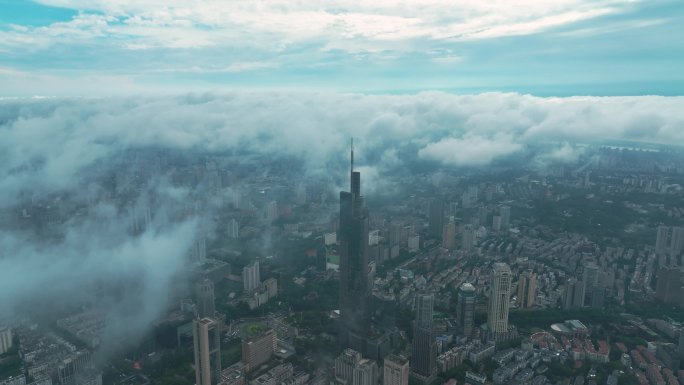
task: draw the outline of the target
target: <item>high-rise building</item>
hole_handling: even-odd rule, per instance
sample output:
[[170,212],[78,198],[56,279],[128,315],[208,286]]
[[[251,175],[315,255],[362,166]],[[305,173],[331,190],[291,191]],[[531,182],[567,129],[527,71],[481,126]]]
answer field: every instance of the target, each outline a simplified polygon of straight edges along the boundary
[[444,226],[442,237],[442,247],[449,250],[454,250],[455,246],[455,242],[456,226],[452,216],[450,219]]
[[353,378],[352,385],[378,385],[378,369],[377,365],[374,360],[366,359],[361,359],[354,368],[353,373]]
[[351,157],[350,192],[340,192],[340,224],[338,234],[338,239],[340,259],[339,270],[340,283],[339,287],[341,326],[339,335],[342,346],[349,347],[361,352],[365,351],[365,341],[370,325],[370,312],[368,307],[370,298],[370,274],[368,250],[369,216],[360,192],[360,173],[353,169],[354,154],[352,145]]
[[197,283],[196,286],[197,312],[200,319],[205,318],[215,318],[215,303],[214,284],[209,278],[205,278]]
[[193,261],[200,264],[205,263],[206,259],[206,237],[201,237],[195,241],[192,248],[191,252]]
[[436,197],[431,200],[429,204],[429,212],[428,233],[430,237],[437,238],[441,238],[443,229],[444,219],[444,202],[442,198]]
[[491,289],[488,310],[488,319],[487,324],[489,332],[496,334],[508,332],[508,320],[510,301],[512,275],[510,267],[505,263],[494,263],[491,274]]
[[462,240],[461,247],[463,251],[469,251],[473,250],[475,243],[475,232],[472,225],[464,225],[462,236]]
[[245,366],[245,371],[249,372],[256,369],[271,359],[272,353],[277,349],[277,343],[275,331],[269,328],[268,330],[253,336],[243,339],[241,344],[242,348],[242,361]]
[[227,230],[227,234],[229,238],[235,239],[239,239],[239,224],[236,219],[233,218],[228,221]]
[[584,284],[584,290],[585,296],[591,296],[595,288],[598,284],[599,278],[599,268],[597,264],[593,262],[589,262],[584,265],[582,280]]
[[414,324],[411,363],[411,370],[418,375],[425,377],[431,377],[435,369],[435,365],[437,353],[437,348],[432,319],[434,302],[434,295],[430,294],[418,294],[416,297],[416,318]]
[[684,251],[684,227],[672,227],[672,234],[671,238],[670,249],[673,255],[678,255]]
[[270,201],[267,207],[267,218],[268,222],[273,222],[278,219],[278,206],[276,201]]
[[464,336],[471,336],[474,330],[474,313],[476,289],[472,284],[468,283],[462,284],[458,293],[458,299],[456,313],[458,325]]
[[248,265],[243,268],[243,285],[245,293],[251,293],[259,287],[260,283],[260,268],[259,263],[260,262],[256,261]]
[[509,228],[510,226],[511,214],[511,210],[510,206],[505,205],[500,207],[501,227],[501,229],[505,230]]
[[537,291],[537,282],[536,275],[530,271],[526,271],[521,274],[519,279],[518,286],[517,295],[519,306],[523,308],[530,308],[535,304]]
[[657,234],[656,239],[655,250],[658,254],[667,251],[669,235],[669,226],[657,226]]
[[13,338],[11,329],[8,327],[0,327],[0,354],[4,354],[5,353],[10,349],[12,348],[13,344]]
[[383,379],[383,385],[408,385],[409,379],[409,361],[403,357],[395,355],[390,355],[384,358]]
[[573,307],[576,308],[580,308],[584,306],[585,302],[585,298],[586,294],[585,289],[586,286],[583,281],[578,281],[575,286],[574,288],[573,299]]
[[666,303],[679,304],[681,303],[682,279],[682,272],[681,268],[674,266],[664,266],[659,269],[656,284],[656,298]]
[[574,294],[575,288],[577,284],[577,280],[575,278],[571,278],[566,281],[565,290],[563,302],[563,309],[567,310],[574,307]]
[[220,340],[220,329],[218,324],[213,320],[209,318],[193,319],[193,332],[195,364],[196,380],[196,385],[217,385],[221,379],[221,363]]
[[354,369],[359,361],[361,361],[362,357],[361,353],[349,348],[343,351],[335,360],[335,376],[338,381],[345,384],[352,384],[353,379],[354,375]]

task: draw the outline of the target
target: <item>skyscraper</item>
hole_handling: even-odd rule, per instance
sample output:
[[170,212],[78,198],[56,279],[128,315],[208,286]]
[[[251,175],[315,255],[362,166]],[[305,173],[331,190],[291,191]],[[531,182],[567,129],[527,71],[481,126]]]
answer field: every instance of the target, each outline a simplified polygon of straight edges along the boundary
[[383,385],[408,385],[409,379],[409,361],[403,357],[395,355],[390,355],[384,358],[383,379]]
[[217,385],[221,379],[220,331],[217,323],[213,320],[209,318],[193,319],[193,332],[195,364],[196,380],[196,385]]
[[458,299],[456,313],[458,325],[464,336],[471,336],[474,329],[474,313],[476,289],[472,284],[468,283],[462,284],[458,293]]
[[511,286],[512,274],[509,266],[505,263],[494,263],[491,274],[491,289],[488,310],[488,320],[487,322],[488,330],[495,335],[508,332],[508,320],[510,301]]
[[432,199],[429,204],[429,214],[428,233],[431,237],[436,238],[441,238],[442,234],[444,219],[444,200],[438,197]]
[[249,265],[248,265],[243,268],[243,283],[244,291],[248,293],[252,292],[257,289],[260,283],[260,268],[259,263],[260,262],[256,261]]
[[660,225],[657,229],[657,235],[656,239],[655,250],[657,253],[661,253],[667,251],[669,234],[669,227]]
[[455,244],[455,239],[456,225],[452,216],[450,219],[444,226],[442,238],[442,247],[449,250],[454,250]]
[[501,229],[505,230],[509,228],[510,226],[511,213],[511,209],[510,206],[505,205],[500,207],[501,227]]
[[362,359],[362,355],[358,352],[352,349],[345,349],[335,360],[335,368],[334,372],[337,380],[342,383],[351,384],[353,379],[354,369],[359,361]]
[[656,298],[666,303],[680,304],[681,300],[682,274],[681,268],[674,266],[664,266],[659,269],[656,284]]
[[533,306],[535,302],[536,298],[537,288],[537,282],[536,275],[530,271],[526,271],[521,274],[519,279],[518,286],[517,294],[519,306],[523,308],[528,308]]
[[416,297],[416,317],[414,326],[411,361],[411,370],[418,375],[425,377],[431,377],[435,368],[435,364],[437,351],[436,339],[434,333],[432,319],[434,299],[434,295],[430,294],[418,294]]
[[368,212],[364,205],[363,199],[360,193],[360,173],[353,170],[354,154],[352,141],[351,159],[350,192],[340,191],[340,224],[338,234],[338,239],[340,259],[339,270],[340,281],[339,288],[341,324],[340,341],[343,346],[350,347],[361,352],[365,351],[365,341],[370,325],[370,316],[368,306],[370,294],[370,276],[368,254],[368,235],[369,231]]
[[465,225],[463,230],[462,237],[462,242],[461,246],[462,250],[466,251],[470,251],[474,248],[475,240],[475,232],[472,225],[468,224],[470,225]]
[[597,264],[593,262],[589,262],[584,265],[583,275],[582,279],[585,286],[585,293],[591,293],[596,285],[597,286],[599,278],[599,268]]
[[205,318],[215,318],[215,305],[214,284],[209,278],[205,278],[197,283],[196,286],[197,308],[198,316],[200,319]]
[[242,361],[245,366],[245,370],[249,372],[254,370],[271,359],[272,353],[276,350],[277,346],[276,335],[274,329],[269,329],[261,333],[243,339],[241,344],[242,350]]

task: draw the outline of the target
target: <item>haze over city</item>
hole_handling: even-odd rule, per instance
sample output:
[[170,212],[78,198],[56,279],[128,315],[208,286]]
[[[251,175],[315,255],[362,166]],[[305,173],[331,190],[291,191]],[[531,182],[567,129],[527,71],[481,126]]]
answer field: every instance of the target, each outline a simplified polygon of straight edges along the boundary
[[112,0],[0,0],[0,385],[136,385],[159,384],[234,385],[504,385],[677,385],[684,380],[684,189],[684,39],[684,4],[679,1],[566,0],[359,2]]

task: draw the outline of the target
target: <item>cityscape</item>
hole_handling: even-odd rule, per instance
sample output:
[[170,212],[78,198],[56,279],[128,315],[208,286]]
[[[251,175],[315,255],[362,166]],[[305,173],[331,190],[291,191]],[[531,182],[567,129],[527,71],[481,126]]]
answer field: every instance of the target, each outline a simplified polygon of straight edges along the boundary
[[684,38],[684,3],[679,0],[524,0],[300,1],[283,0],[0,0],[0,385],[684,385]]

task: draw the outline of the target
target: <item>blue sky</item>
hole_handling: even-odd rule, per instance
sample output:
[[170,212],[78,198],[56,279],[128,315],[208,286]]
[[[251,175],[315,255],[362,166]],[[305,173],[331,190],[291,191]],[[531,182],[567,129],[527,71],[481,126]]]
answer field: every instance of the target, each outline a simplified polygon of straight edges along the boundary
[[60,95],[97,95],[250,89],[328,90],[373,93],[399,93],[438,90],[460,93],[507,91],[540,95],[681,95],[684,90],[684,2],[677,0],[620,1],[610,0],[497,0],[482,2],[469,0],[355,1],[306,1],[284,0],[253,1],[109,0],[0,0],[0,96]]

